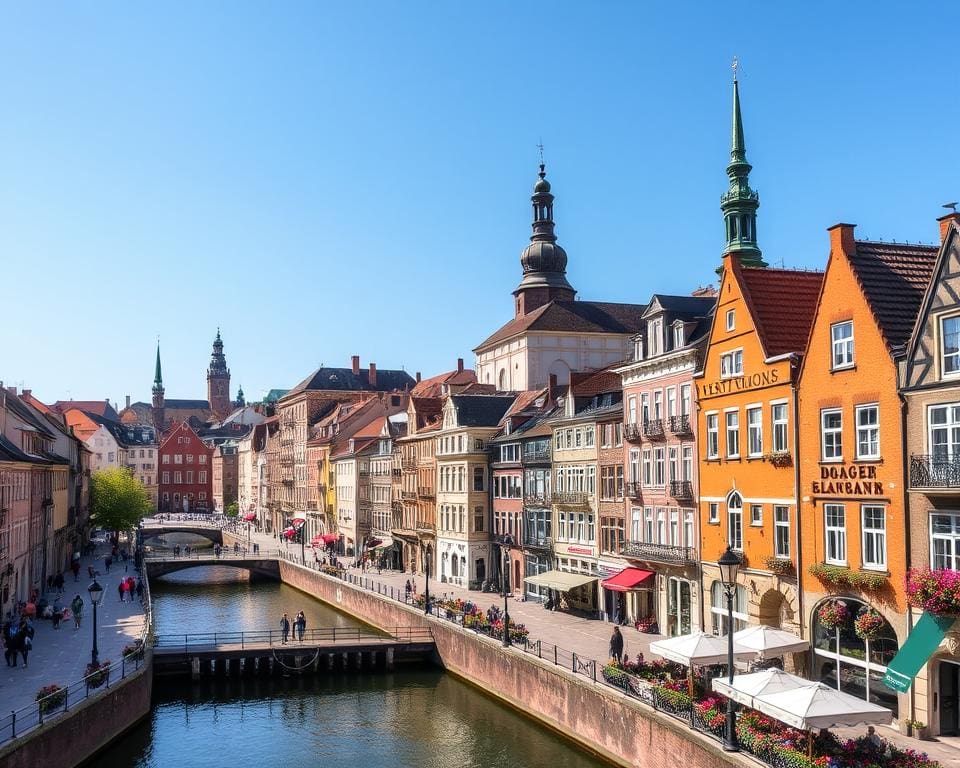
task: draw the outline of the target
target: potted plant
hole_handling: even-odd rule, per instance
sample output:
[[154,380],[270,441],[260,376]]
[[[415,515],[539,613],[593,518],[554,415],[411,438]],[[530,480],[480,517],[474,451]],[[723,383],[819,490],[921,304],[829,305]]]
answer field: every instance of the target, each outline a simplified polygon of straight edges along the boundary
[[909,603],[935,615],[960,616],[960,572],[949,570],[933,570],[911,569],[907,575],[906,593]]
[[922,740],[926,740],[928,737],[928,732],[927,725],[921,721],[914,719],[906,719],[904,723],[907,729],[907,735],[915,737]]
[[793,563],[790,559],[773,556],[766,559],[766,568],[776,575],[781,576],[785,576],[792,575],[793,571]]
[[84,679],[88,688],[98,688],[108,681],[109,675],[110,661],[87,664]]
[[818,610],[818,618],[821,625],[828,629],[833,629],[842,625],[849,617],[849,609],[844,601],[837,599],[832,599],[824,602]]
[[137,639],[134,643],[126,645],[123,649],[122,656],[129,661],[142,659],[144,654],[144,648],[142,640]]
[[857,636],[865,640],[875,640],[879,635],[880,631],[886,622],[882,615],[874,609],[866,606],[859,614],[854,622],[854,629]]
[[52,711],[63,705],[66,699],[66,688],[56,684],[50,684],[39,689],[35,697],[41,714]]

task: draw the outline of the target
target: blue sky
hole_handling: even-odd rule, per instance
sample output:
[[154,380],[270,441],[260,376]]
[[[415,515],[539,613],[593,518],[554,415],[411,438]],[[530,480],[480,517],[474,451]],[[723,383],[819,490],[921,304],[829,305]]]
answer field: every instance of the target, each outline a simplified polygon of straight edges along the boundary
[[839,221],[858,223],[858,237],[933,242],[942,203],[960,198],[956,158],[957,68],[942,14],[899,3],[515,3],[289,3],[222,2],[5,4],[0,7],[0,249],[5,323],[0,379],[30,387],[42,398],[149,399],[156,339],[161,338],[167,396],[203,398],[210,345],[219,324],[233,378],[251,398],[270,387],[291,387],[319,364],[348,365],[350,356],[427,375],[448,369],[512,315],[512,291],[520,279],[519,255],[530,234],[529,197],[543,140],[560,241],[570,255],[568,277],[583,299],[644,302],[652,292],[685,293],[712,280],[724,241],[718,199],[725,189],[730,130],[730,60],[738,56],[751,181],[762,197],[757,231],[770,264],[822,268],[829,248],[825,228]]

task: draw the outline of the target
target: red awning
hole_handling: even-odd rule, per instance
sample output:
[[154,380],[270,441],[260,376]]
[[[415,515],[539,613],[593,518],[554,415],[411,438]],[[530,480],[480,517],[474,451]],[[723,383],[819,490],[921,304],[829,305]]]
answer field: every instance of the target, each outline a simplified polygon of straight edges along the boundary
[[296,531],[291,528],[288,528],[283,531],[281,535],[286,538],[292,538],[296,535]]
[[636,568],[629,567],[624,569],[615,575],[601,582],[602,586],[606,589],[614,591],[622,592],[640,589],[652,589],[654,585],[651,582],[655,576],[654,572]]
[[322,534],[322,539],[324,543],[329,544],[336,542],[339,538],[337,534],[332,533]]
[[243,520],[246,521],[252,521],[256,519],[256,513],[254,512],[248,512],[243,516]]
[[298,528],[304,525],[306,521],[305,518],[296,517],[292,519],[291,523],[294,528]]

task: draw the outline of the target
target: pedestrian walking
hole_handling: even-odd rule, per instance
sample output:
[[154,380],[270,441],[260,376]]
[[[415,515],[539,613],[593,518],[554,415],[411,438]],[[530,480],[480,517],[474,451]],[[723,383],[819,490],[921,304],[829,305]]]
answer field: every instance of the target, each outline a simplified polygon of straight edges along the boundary
[[74,577],[74,581],[77,582],[79,581],[79,577],[80,567],[79,556],[72,561],[71,568]]
[[29,653],[32,649],[32,645],[34,633],[33,627],[28,625],[25,619],[21,624],[19,649],[23,660],[23,668],[28,668],[28,657]]
[[412,590],[412,586],[411,581],[407,578],[405,585],[405,601],[409,602],[410,597]]
[[118,584],[118,588],[120,603],[124,602],[125,588],[125,583],[122,579]]
[[58,598],[54,603],[52,617],[51,615],[53,629],[58,630],[63,616],[63,610]]
[[138,578],[135,589],[137,597],[141,600],[143,599],[144,589],[142,581]]
[[16,663],[17,653],[16,646],[18,630],[18,625],[10,621],[6,621],[3,626],[4,655],[7,667],[15,667]]
[[283,614],[280,620],[280,626],[282,637],[282,644],[286,644],[287,642],[290,630],[290,623],[287,612]]
[[113,561],[111,556],[107,556],[104,560],[105,567],[106,573],[109,573]]
[[618,665],[622,663],[624,640],[621,632],[619,626],[615,626],[610,641],[609,649],[611,657],[615,660]]
[[295,622],[295,627],[298,639],[301,643],[303,640],[306,625],[306,621],[304,612],[301,610],[297,615]]
[[71,603],[71,608],[75,625],[75,630],[80,629],[82,609],[83,610],[84,603],[78,592],[75,596]]
[[65,582],[63,571],[57,573],[54,579],[54,587],[58,590],[59,594],[63,594],[64,588],[64,580]]

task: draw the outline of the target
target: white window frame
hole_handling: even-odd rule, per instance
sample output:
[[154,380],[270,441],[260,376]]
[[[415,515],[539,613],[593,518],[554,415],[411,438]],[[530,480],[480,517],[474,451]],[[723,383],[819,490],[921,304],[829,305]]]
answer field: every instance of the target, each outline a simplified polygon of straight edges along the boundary
[[719,412],[711,412],[706,414],[706,455],[707,459],[717,459],[720,457],[719,450]]
[[719,502],[708,502],[708,523],[713,524],[719,524]]
[[[747,417],[748,437],[748,456],[753,457],[759,457],[763,455],[763,412],[761,406],[755,406],[746,408]],[[756,418],[756,423],[752,423],[755,416]]]
[[[790,559],[790,553],[791,532],[790,527],[790,510],[789,506],[783,505],[774,505],[774,553],[776,558]],[[785,548],[781,546],[781,541],[780,534],[784,529],[787,533],[783,539],[785,543]]]
[[[847,549],[845,517],[845,504],[825,504],[823,512],[824,518],[825,544],[825,559],[827,563],[847,566]],[[839,514],[839,525],[837,521],[837,514]]]
[[727,332],[734,331],[736,323],[735,320],[736,314],[735,309],[728,309],[725,314],[725,328]]
[[736,378],[743,375],[743,349],[740,348],[720,354],[720,379]]
[[[843,413],[841,408],[821,409],[820,415],[821,447],[821,462],[843,462]],[[839,426],[827,428],[826,424],[827,418],[835,415],[839,416]],[[828,435],[832,437],[829,455],[828,452]]]
[[726,458],[731,459],[740,458],[740,435],[739,410],[735,409],[724,413],[725,419],[725,438]]
[[[727,542],[729,547],[736,551],[743,551],[743,500],[739,493],[734,492],[729,495],[727,499]],[[738,505],[730,504],[734,500],[738,501]]]
[[[855,406],[855,421],[857,437],[856,442],[856,459],[861,460],[878,460],[881,454],[880,445],[880,415],[878,402]],[[870,413],[874,413],[876,417],[875,423],[861,424],[862,415]],[[863,446],[865,442],[869,449],[872,443],[873,450],[863,451]]]
[[[945,323],[952,321],[960,322],[960,315],[954,314],[940,317],[938,320],[939,334],[939,353],[940,373],[942,378],[952,378],[960,375],[960,348],[959,351],[947,353],[945,348],[946,334]],[[948,371],[947,360],[950,359],[952,368]]]
[[763,523],[763,504],[750,503],[750,525],[754,527],[762,527]]
[[[928,454],[939,460],[948,460],[960,455],[960,403],[955,402],[951,403],[940,403],[928,406],[927,413]],[[945,432],[946,441],[939,444],[945,447],[937,448],[938,443],[934,439],[934,432],[941,430]],[[942,410],[945,414],[943,423],[934,423],[931,417],[933,413]]]
[[[960,512],[935,512],[929,515],[930,565],[931,569],[943,569],[960,570]],[[943,518],[952,528],[948,531],[936,532],[934,522],[935,518]]]
[[[853,323],[852,319],[831,324],[830,328],[831,336],[831,370],[842,370],[851,368],[855,366],[855,341]],[[838,337],[838,331],[849,328],[849,337]]]
[[[886,506],[879,504],[861,504],[861,557],[864,569],[887,571],[887,544],[886,519]],[[880,518],[882,527],[867,526],[867,510],[880,510],[881,514]],[[880,556],[876,561],[867,561],[868,543],[872,538],[873,548]]]
[[[784,453],[789,451],[789,414],[787,402],[771,403],[772,441],[772,449],[774,453]],[[782,418],[778,418],[778,411],[782,410]]]

